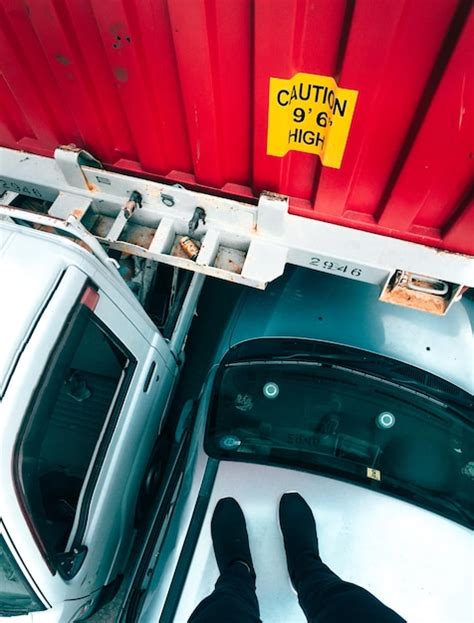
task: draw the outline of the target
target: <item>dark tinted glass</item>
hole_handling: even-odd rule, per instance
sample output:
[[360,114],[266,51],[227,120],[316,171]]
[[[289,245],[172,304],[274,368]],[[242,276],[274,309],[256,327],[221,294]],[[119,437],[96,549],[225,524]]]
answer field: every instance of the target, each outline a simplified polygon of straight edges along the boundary
[[88,309],[82,305],[67,327],[49,363],[29,410],[24,431],[21,436],[18,455],[18,469],[20,490],[34,528],[48,554],[54,555],[64,550],[73,525],[80,494],[94,460],[97,447],[106,423],[115,406],[129,360],[117,342],[108,335]]
[[16,563],[3,538],[0,536],[0,616],[12,616],[24,614],[45,609],[32,590]]
[[472,424],[468,423],[468,413],[421,393],[362,372],[340,366],[307,362],[272,361],[230,364],[223,367],[219,376],[207,433],[206,448],[211,455],[289,465],[354,480],[367,486],[411,500],[467,525],[472,525],[474,510],[474,440]]

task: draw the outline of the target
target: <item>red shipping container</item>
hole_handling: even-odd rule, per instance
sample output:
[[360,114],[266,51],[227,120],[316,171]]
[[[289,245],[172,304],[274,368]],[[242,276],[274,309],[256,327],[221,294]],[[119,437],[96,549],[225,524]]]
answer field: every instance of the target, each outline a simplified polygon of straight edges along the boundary
[[[474,256],[473,145],[473,64],[474,16],[469,0],[2,0],[0,7],[0,145],[50,156],[58,145],[73,143],[90,151],[109,168],[249,199],[266,190],[290,195],[290,212]],[[318,155],[291,150],[284,156],[268,155],[269,87],[271,78],[288,80],[300,73],[333,78],[340,88],[358,91],[357,100],[340,168],[323,166]]]

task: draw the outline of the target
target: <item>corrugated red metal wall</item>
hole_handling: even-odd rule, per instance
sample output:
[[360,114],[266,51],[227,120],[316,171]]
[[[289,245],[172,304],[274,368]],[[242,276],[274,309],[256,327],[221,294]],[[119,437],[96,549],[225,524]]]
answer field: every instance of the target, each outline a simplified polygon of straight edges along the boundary
[[[75,143],[96,155],[106,166],[198,185],[241,196],[253,196],[265,189],[290,195],[291,212],[474,255],[473,148],[473,63],[474,15],[467,0],[0,0],[0,145],[50,155],[58,144]],[[299,72],[335,77],[340,87],[358,90],[359,94],[341,169],[322,167],[318,156],[292,151],[282,158],[266,155],[269,77],[290,78]]]

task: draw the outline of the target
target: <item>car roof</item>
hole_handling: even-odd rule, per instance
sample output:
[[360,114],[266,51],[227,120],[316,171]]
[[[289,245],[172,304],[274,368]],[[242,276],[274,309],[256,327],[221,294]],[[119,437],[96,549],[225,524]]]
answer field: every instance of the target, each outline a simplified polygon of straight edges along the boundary
[[28,235],[19,230],[2,223],[0,230],[0,275],[1,293],[0,316],[0,342],[1,346],[0,369],[0,398],[4,392],[9,379],[24,346],[43,308],[57,284],[65,266],[65,260],[58,251],[58,247],[45,240],[41,240],[34,236]]
[[218,360],[224,355],[227,349],[245,340],[269,337],[299,337],[325,341],[350,346],[389,357],[427,371],[474,394],[474,368],[473,347],[474,303],[466,298],[454,305],[445,316],[439,316],[378,301],[379,286],[300,268],[290,268],[282,278],[269,286],[265,292],[248,290],[243,293],[218,354]]

